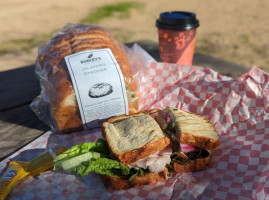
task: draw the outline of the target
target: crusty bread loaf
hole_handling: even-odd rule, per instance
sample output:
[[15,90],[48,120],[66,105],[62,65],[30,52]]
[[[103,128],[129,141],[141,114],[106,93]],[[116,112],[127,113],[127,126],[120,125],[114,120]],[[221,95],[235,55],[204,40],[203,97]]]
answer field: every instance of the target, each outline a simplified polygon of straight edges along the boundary
[[134,187],[139,186],[156,183],[160,181],[162,181],[166,180],[169,176],[170,174],[168,170],[166,168],[164,171],[157,173],[149,173],[144,176],[140,176],[138,175],[131,180],[127,179],[129,178],[121,177],[116,177],[105,175],[100,175],[101,179],[103,183],[108,189],[113,190],[119,190],[128,189]]
[[69,25],[51,39],[49,44],[39,51],[39,54],[37,60],[37,64],[42,72],[38,72],[41,76],[41,84],[44,88],[49,101],[51,102],[51,115],[54,120],[54,129],[59,132],[69,132],[83,129],[83,126],[73,86],[64,58],[65,56],[86,50],[109,48],[112,52],[120,67],[124,78],[126,87],[129,111],[129,113],[133,113],[137,112],[138,104],[138,96],[137,87],[132,75],[130,66],[128,62],[128,58],[118,42],[105,30],[101,27],[85,25]]
[[192,113],[186,112],[182,110],[168,107],[163,110],[160,110],[156,119],[160,124],[164,122],[161,122],[164,120],[162,116],[164,112],[168,114],[175,124],[176,128],[176,130],[180,132],[180,143],[188,144],[194,146],[199,147],[203,149],[212,150],[219,146],[220,142],[218,134],[215,128],[209,121],[206,117]]
[[163,132],[156,121],[148,114],[144,113],[138,113],[126,116],[128,115],[123,115],[109,119],[108,121],[103,123],[103,136],[106,140],[108,144],[111,153],[114,158],[126,165],[153,154],[158,151],[163,149],[170,144],[170,140]]

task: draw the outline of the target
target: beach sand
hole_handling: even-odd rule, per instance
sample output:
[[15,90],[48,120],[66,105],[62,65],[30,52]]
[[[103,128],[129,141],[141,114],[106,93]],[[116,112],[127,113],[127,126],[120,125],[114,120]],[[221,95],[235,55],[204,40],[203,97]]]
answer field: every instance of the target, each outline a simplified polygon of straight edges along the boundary
[[[239,0],[233,1],[221,0],[217,1],[207,0],[191,0],[187,1],[181,0],[158,0],[152,1],[140,0],[135,3],[140,3],[138,8],[131,9],[129,15],[116,15],[102,20],[96,23],[96,24],[107,28],[117,40],[123,43],[147,40],[158,42],[157,28],[155,26],[155,22],[161,12],[175,10],[195,12],[200,22],[200,26],[197,31],[197,35],[195,52],[200,53],[219,58],[247,67],[256,66],[268,72],[269,72],[269,36],[268,38],[269,1],[265,0],[254,1],[248,0]],[[81,19],[92,13],[99,7],[110,4],[117,4],[117,2],[133,2],[135,1],[114,1],[102,0],[94,1],[84,0],[70,1],[60,0],[56,1],[50,0],[43,1],[29,0],[9,0],[7,1],[0,1],[0,19],[1,23],[0,34],[0,71],[8,70],[34,64],[36,59],[39,44],[47,40],[51,34],[55,33],[68,23],[80,23]],[[24,46],[28,42],[33,44]]]

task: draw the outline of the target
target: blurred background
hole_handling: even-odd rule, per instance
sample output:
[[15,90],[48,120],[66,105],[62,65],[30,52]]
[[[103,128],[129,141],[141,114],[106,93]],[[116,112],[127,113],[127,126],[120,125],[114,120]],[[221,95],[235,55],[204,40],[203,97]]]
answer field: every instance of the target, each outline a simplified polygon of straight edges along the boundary
[[1,23],[0,34],[0,71],[4,71],[25,66],[34,64],[37,54],[39,45],[45,42],[64,26],[68,23],[77,23],[94,24],[106,27],[118,41],[124,43],[146,40],[158,42],[157,28],[155,26],[155,22],[161,12],[170,11],[188,11],[195,12],[200,22],[200,26],[197,31],[195,53],[201,53],[247,67],[256,66],[269,73],[269,39],[268,35],[269,31],[269,0],[263,0],[256,1],[248,0],[205,0],[201,1],[197,0],[158,0],[152,1],[140,0],[136,1],[122,0],[100,0],[96,1],[90,0],[78,0],[74,1],[58,0],[48,0],[44,1],[36,0],[0,0],[0,19]]

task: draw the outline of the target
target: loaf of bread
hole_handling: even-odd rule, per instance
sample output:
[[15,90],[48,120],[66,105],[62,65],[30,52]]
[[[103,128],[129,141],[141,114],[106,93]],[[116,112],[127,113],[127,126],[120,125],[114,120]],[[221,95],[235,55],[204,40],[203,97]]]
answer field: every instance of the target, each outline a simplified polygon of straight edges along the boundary
[[119,65],[124,78],[128,102],[129,114],[137,112],[138,106],[138,95],[136,83],[131,72],[131,68],[129,64],[128,59],[122,47],[106,30],[101,27],[86,25],[76,25],[70,24],[52,38],[48,44],[39,50],[39,54],[37,59],[38,71],[37,73],[40,78],[41,84],[50,104],[50,113],[53,123],[52,128],[58,132],[62,133],[67,132],[82,130],[83,126],[77,101],[73,86],[64,57],[81,51],[97,49],[108,48],[112,51],[114,57]]

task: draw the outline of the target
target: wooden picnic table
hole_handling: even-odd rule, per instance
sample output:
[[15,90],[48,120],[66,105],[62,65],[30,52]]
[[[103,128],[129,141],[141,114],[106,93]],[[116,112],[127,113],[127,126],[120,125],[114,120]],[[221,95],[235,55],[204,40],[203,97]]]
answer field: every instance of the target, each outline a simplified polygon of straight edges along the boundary
[[[41,122],[36,116],[29,106],[33,99],[39,95],[40,91],[40,86],[35,74],[35,64],[12,70],[0,72],[0,95],[1,93],[0,102],[0,161],[6,158],[10,155],[29,143],[50,129],[50,128]],[[248,71],[248,69],[244,67],[219,59],[206,55],[198,53],[194,55],[193,65],[210,68],[220,73],[220,74],[232,77],[236,77]],[[158,44],[150,41],[140,41],[136,42],[158,61],[159,59]],[[132,46],[130,42],[127,46]]]

